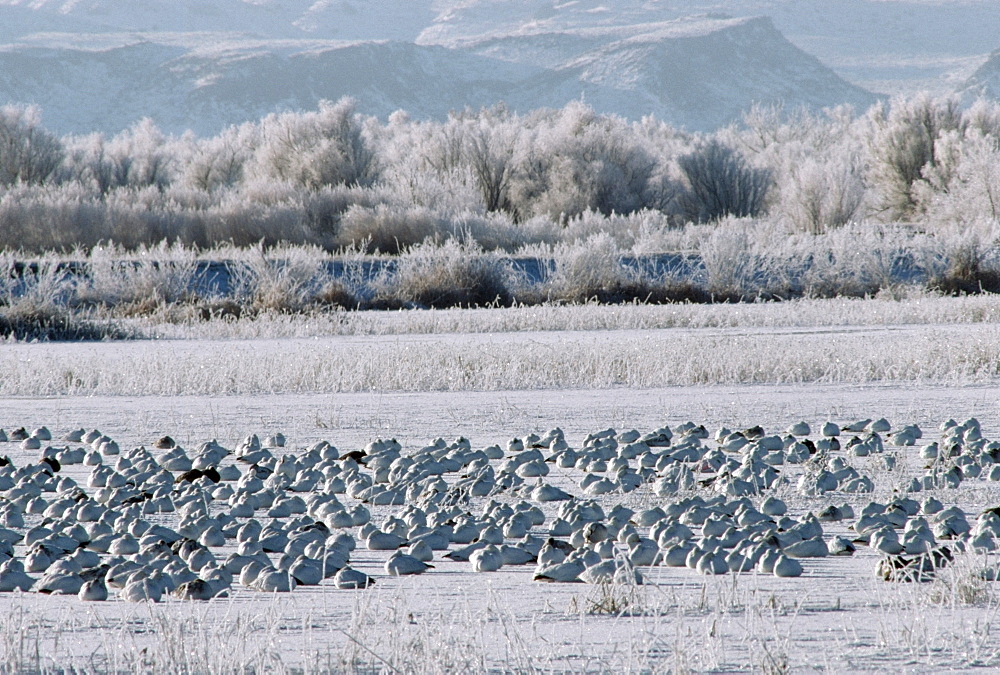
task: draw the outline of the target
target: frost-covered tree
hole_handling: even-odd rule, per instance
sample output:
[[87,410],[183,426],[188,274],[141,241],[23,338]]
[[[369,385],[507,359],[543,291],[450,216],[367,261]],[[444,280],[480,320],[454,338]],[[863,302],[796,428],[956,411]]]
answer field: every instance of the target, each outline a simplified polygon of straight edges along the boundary
[[639,134],[624,119],[599,115],[583,103],[574,102],[557,111],[541,111],[525,118],[527,130],[522,142],[524,147],[511,186],[512,205],[520,218],[544,215],[556,218],[570,218],[588,211],[604,213],[631,213],[646,207],[652,180],[657,173],[657,160],[646,149]]
[[964,134],[954,130],[942,134],[935,143],[935,153],[938,158],[938,166],[933,170],[925,170],[925,181],[919,184],[915,193],[928,222],[949,222],[967,225],[981,219],[1000,221],[1000,137],[970,126]]
[[858,216],[865,198],[864,165],[859,155],[848,150],[805,157],[789,166],[782,182],[780,208],[791,220],[798,230],[813,233],[820,233],[829,229],[846,225]]
[[356,111],[356,101],[346,98],[337,102],[321,101],[318,111],[272,114],[261,121],[260,142],[245,170],[254,178],[286,182],[310,189],[318,189],[324,186],[346,185],[370,186],[378,177],[377,158],[367,139],[364,121]]
[[7,105],[0,108],[0,186],[8,186],[16,183],[29,184],[43,184],[51,178],[63,160],[64,150],[60,140],[41,126],[41,111],[37,106]]
[[259,133],[257,125],[252,123],[230,126],[218,135],[204,139],[193,139],[182,172],[182,181],[191,187],[208,192],[237,185],[242,179],[245,165],[252,155],[258,143]]
[[107,138],[102,134],[92,134],[80,137],[71,137],[67,142],[67,160],[63,169],[64,179],[82,181],[103,196],[116,188],[129,188],[140,189],[149,187],[164,189],[172,182],[180,160],[176,142],[164,135],[151,118],[144,118],[111,138]]
[[940,175],[942,169],[936,143],[942,134],[953,131],[963,133],[967,125],[956,98],[934,98],[924,93],[912,98],[894,100],[887,110],[885,106],[877,106],[871,111],[872,129],[870,136],[870,152],[872,160],[870,180],[880,196],[879,208],[891,220],[910,220],[921,212],[921,192],[926,193],[928,173],[938,173],[937,181],[947,184],[950,177]]
[[517,117],[511,115],[501,106],[462,120],[461,149],[462,160],[468,167],[483,201],[486,212],[511,211],[509,195],[510,185],[513,173],[519,135]]
[[751,167],[740,153],[715,138],[701,144],[693,151],[680,157],[677,161],[685,179],[686,189],[678,198],[678,203],[685,218],[692,222],[713,222],[729,216],[742,217],[760,215],[764,209],[768,192],[772,182],[772,172],[768,169]]

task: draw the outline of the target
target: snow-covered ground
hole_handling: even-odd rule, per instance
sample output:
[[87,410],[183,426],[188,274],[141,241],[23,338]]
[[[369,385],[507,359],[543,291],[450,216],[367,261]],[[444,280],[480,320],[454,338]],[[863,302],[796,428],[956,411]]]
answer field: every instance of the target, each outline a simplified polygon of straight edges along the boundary
[[[862,671],[905,667],[916,672],[998,665],[990,624],[998,603],[991,584],[967,603],[942,584],[888,585],[873,574],[879,555],[863,547],[853,558],[806,559],[804,576],[787,580],[753,573],[706,578],[684,567],[645,570],[647,585],[631,589],[634,615],[590,613],[602,597],[593,585],[532,583],[531,568],[508,567],[491,574],[472,574],[468,565],[435,558],[435,570],[413,578],[388,578],[381,569],[386,555],[360,548],[352,558],[353,566],[378,577],[374,589],[340,592],[327,585],[299,589],[286,596],[266,596],[235,586],[230,597],[196,604],[171,599],[156,607],[118,602],[81,604],[75,597],[17,595],[4,597],[4,662],[19,658],[48,667],[75,665],[141,670],[144,663],[156,670],[181,666],[228,671],[242,666],[310,669],[341,668],[351,658],[380,669],[443,671],[450,668],[579,669],[628,671],[765,669],[772,658],[791,667]],[[606,428],[647,430],[694,419],[710,428],[761,425],[776,432],[801,418],[817,425],[885,415],[897,423],[921,423],[931,435],[939,421],[977,416],[990,437],[1000,429],[1000,387],[869,387],[812,385],[780,387],[733,386],[636,390],[391,394],[380,393],[234,397],[157,397],[17,398],[4,400],[4,424],[49,424],[52,431],[94,426],[127,446],[150,443],[165,433],[189,447],[213,438],[232,448],[245,434],[284,431],[291,451],[325,439],[346,450],[390,434],[412,450],[433,438],[466,435],[476,448],[560,425],[574,446],[588,433]],[[872,473],[880,482],[875,495],[803,498],[787,487],[779,491],[797,514],[848,501],[858,510],[870,499],[890,499],[888,475]],[[957,491],[934,492],[945,504],[960,503],[974,515],[1000,498],[1000,487],[980,482]],[[638,490],[623,501],[634,510],[668,502]],[[826,527],[827,536],[850,534],[842,523]],[[910,450],[900,465],[913,472],[918,463]],[[222,654],[212,646],[222,640],[228,646]],[[21,630],[21,645],[11,636]]]
[[[893,584],[875,576],[880,554],[862,545],[853,557],[802,558],[803,576],[783,579],[754,572],[707,577],[687,568],[643,568],[644,586],[534,583],[531,565],[480,574],[435,552],[434,569],[415,577],[389,577],[382,567],[388,554],[357,547],[351,565],[376,577],[375,587],[361,591],[336,590],[329,582],[279,595],[260,594],[234,583],[228,597],[201,603],[168,598],[161,605],[80,602],[75,596],[4,595],[0,665],[130,671],[337,670],[436,672],[459,670],[583,670],[616,672],[823,669],[842,671],[973,669],[1000,665],[993,623],[1000,600],[994,585],[975,578],[990,559],[969,554],[931,584]],[[887,355],[934,343],[919,358],[948,363],[948,352],[996,346],[995,324],[929,325],[893,330],[843,327],[805,330],[763,328],[602,332],[430,333],[412,337],[276,340],[171,340],[118,344],[3,346],[0,359],[8,389],[0,416],[2,428],[49,426],[56,437],[74,428],[100,429],[126,449],[151,444],[165,434],[190,450],[213,438],[232,449],[248,434],[285,434],[285,453],[300,453],[323,439],[348,452],[379,438],[396,438],[410,454],[436,438],[466,437],[476,449],[560,427],[570,447],[581,448],[587,434],[605,429],[648,431],[693,420],[711,432],[761,425],[773,434],[802,419],[812,426],[815,438],[822,423],[886,417],[896,429],[917,423],[926,433],[921,445],[937,437],[940,422],[976,417],[986,438],[1000,438],[1000,384],[995,375],[970,384],[958,378],[883,376],[863,385],[845,375],[831,383],[568,387],[536,380],[491,391],[468,385],[456,391],[392,391],[389,385],[352,393],[331,391],[320,382],[293,393],[281,393],[281,363],[272,357],[285,350],[291,362],[322,359],[369,339],[373,350],[468,354],[506,348],[530,353],[540,345],[608,352],[616,342],[636,346],[618,357],[641,364],[643,355],[671,348],[694,359],[701,346],[716,342],[715,359],[739,362],[747,342],[726,342],[736,334],[756,342],[761,363],[815,343],[814,353],[846,351]],[[850,503],[858,515],[870,500],[884,503],[924,467],[917,448],[887,448],[885,455],[843,458],[874,481],[874,493],[804,496],[796,490],[797,465],[779,467],[791,482],[774,489],[796,519],[834,504]],[[177,381],[231,380],[235,372],[219,361],[226,352],[256,352],[258,362],[240,361],[244,374],[259,369],[276,390],[225,396],[225,385],[206,395],[156,393],[166,371],[142,373],[141,359],[174,361]],[[965,509],[970,521],[1000,500],[1000,484],[979,478],[964,480],[959,488],[915,492],[918,501],[930,496]],[[93,368],[122,388],[40,397],[29,387],[76,368]],[[606,511],[619,502],[636,511],[676,500],[654,495],[648,485],[631,493],[598,496]],[[554,467],[545,481],[579,494],[581,471]],[[824,524],[824,538],[852,536],[847,519]],[[37,455],[9,443],[0,449],[20,466]],[[421,368],[416,358],[382,361],[385,369]],[[402,507],[371,507],[376,524]],[[90,469],[67,465],[65,472],[82,483]],[[151,378],[148,387],[138,389],[126,370]],[[469,507],[478,514],[486,500],[477,497]],[[898,462],[890,471],[883,459],[891,454]],[[153,518],[175,524],[172,513]],[[542,505],[551,520],[557,507]]]

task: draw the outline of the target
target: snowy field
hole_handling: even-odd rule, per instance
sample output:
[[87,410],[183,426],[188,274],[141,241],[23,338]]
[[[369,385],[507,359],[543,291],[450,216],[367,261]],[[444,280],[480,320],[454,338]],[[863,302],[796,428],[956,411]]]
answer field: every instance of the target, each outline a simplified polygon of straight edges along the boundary
[[[249,434],[284,434],[286,444],[272,453],[302,455],[323,440],[346,453],[377,439],[397,438],[404,455],[416,455],[436,439],[468,438],[472,451],[560,428],[569,448],[584,454],[587,435],[613,427],[624,448],[631,430],[674,429],[672,445],[648,449],[660,454],[682,447],[684,422],[706,426],[705,463],[718,455],[717,430],[761,426],[770,436],[804,420],[818,443],[824,423],[887,418],[894,432],[915,423],[924,433],[914,446],[897,446],[882,432],[883,451],[860,457],[846,447],[854,432],[841,431],[842,449],[828,452],[870,479],[871,492],[804,495],[798,477],[816,472],[810,463],[771,464],[781,475],[770,489],[747,497],[758,510],[769,495],[787,503],[789,517],[802,524],[831,505],[851,505],[856,517],[822,522],[823,541],[860,538],[855,527],[865,506],[907,496],[897,489],[926,474],[925,446],[942,437],[941,422],[977,418],[985,439],[1000,439],[999,338],[995,319],[977,323],[954,317],[940,322],[821,326],[834,313],[805,302],[775,320],[776,305],[705,310],[743,313],[731,320],[746,327],[637,328],[643,309],[619,310],[627,330],[519,330],[481,333],[455,326],[439,332],[369,335],[237,338],[178,336],[174,339],[119,343],[4,345],[0,351],[3,429],[48,427],[56,440],[73,429],[97,429],[117,442],[122,454],[101,456],[108,466],[140,445],[152,451],[156,440],[168,434],[193,457],[206,440],[235,451]],[[955,550],[955,561],[926,583],[884,582],[875,572],[883,553],[859,543],[853,556],[801,557],[802,576],[784,579],[758,571],[712,575],[664,564],[637,567],[645,583],[540,583],[533,564],[507,565],[486,574],[433,550],[433,568],[416,576],[388,576],[385,565],[391,551],[368,550],[357,526],[345,530],[359,540],[349,564],[377,580],[368,590],[338,590],[329,579],[282,594],[250,590],[234,578],[224,597],[195,602],[164,595],[161,604],[125,602],[113,589],[108,602],[83,602],[73,595],[8,592],[0,596],[0,670],[86,670],[199,672],[356,670],[376,672],[513,671],[911,671],[1000,667],[994,627],[1000,595],[980,574],[996,562],[989,554],[958,551],[992,526],[979,513],[1000,504],[1000,482],[991,481],[986,443],[967,432],[964,450],[983,471],[952,488],[931,488],[909,495],[920,509],[897,527],[900,542],[921,517],[937,528],[929,498],[963,509],[972,533],[936,539]],[[563,466],[551,461],[543,482],[599,503],[614,529],[629,527],[609,516],[618,504],[635,512],[716,494],[716,484],[668,493],[660,481],[593,496],[584,493],[580,479],[612,473]],[[537,502],[508,490],[459,505],[479,517],[488,502],[537,505],[546,519],[530,532],[544,539],[567,502]],[[10,442],[0,447],[18,467],[38,461],[39,453]],[[369,505],[373,524],[380,526],[407,507]],[[85,489],[92,467],[74,464],[60,470]],[[947,314],[948,300],[923,299],[927,317]],[[178,512],[143,516],[156,523],[178,528]],[[235,540],[211,549],[219,564],[237,548]],[[715,476],[699,460],[688,462],[699,480]],[[974,314],[996,312],[996,302],[981,298]],[[936,462],[940,473],[965,459],[958,455]],[[497,324],[528,322],[498,309]],[[209,507],[215,517],[231,506],[219,497]],[[25,516],[21,533],[42,521],[41,514]],[[497,472],[518,451],[490,462]],[[249,467],[228,454],[220,466]],[[360,502],[347,494],[336,495],[348,509]],[[618,559],[630,554],[629,545],[616,540]],[[723,454],[741,460],[751,446]],[[609,309],[576,308],[596,318]],[[443,475],[448,485],[460,480],[461,471]],[[437,313],[444,325],[461,314]],[[637,471],[644,461],[634,456],[628,467]],[[263,508],[254,515],[266,525],[270,520]],[[651,528],[632,524],[643,539]],[[480,312],[468,326],[488,321]]]

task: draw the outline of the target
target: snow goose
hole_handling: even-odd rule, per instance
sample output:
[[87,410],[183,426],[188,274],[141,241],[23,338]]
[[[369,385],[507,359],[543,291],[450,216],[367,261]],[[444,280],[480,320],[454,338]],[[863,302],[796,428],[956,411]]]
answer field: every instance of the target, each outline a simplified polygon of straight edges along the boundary
[[67,560],[63,559],[52,564],[42,578],[37,582],[36,589],[39,593],[50,594],[75,595],[79,593],[84,582],[79,572],[74,565],[66,564]]
[[498,548],[504,565],[523,565],[537,562],[537,555],[528,550],[522,545],[503,545]]
[[427,542],[423,540],[418,540],[407,547],[405,552],[409,555],[414,557],[423,562],[431,562],[433,559],[433,553],[431,548]]
[[889,527],[884,527],[871,532],[869,539],[869,546],[873,549],[892,556],[897,555],[903,552],[903,547],[899,541],[895,530]]
[[574,556],[570,556],[564,562],[546,565],[539,564],[534,573],[533,580],[538,581],[552,583],[565,583],[580,582],[580,576],[586,568],[583,562],[578,558]]
[[829,555],[834,556],[852,556],[856,551],[856,546],[849,540],[840,536],[835,536],[830,542],[828,546]]
[[160,602],[164,591],[163,585],[156,580],[146,577],[138,577],[129,580],[119,593],[119,597],[128,602],[143,602],[147,601],[156,602]]
[[434,566],[421,561],[414,557],[397,550],[385,563],[385,569],[387,573],[392,576],[399,576],[421,574]]
[[803,568],[800,562],[783,554],[779,553],[774,562],[772,572],[777,577],[797,577],[802,575]]
[[96,601],[100,602],[108,600],[108,590],[105,582],[104,577],[99,576],[84,582],[79,591],[78,596],[81,601]]
[[928,553],[909,558],[899,555],[891,555],[883,558],[877,563],[876,570],[877,574],[886,581],[897,582],[927,582],[932,580],[938,570],[950,564],[954,559],[950,549],[942,547]]
[[609,559],[588,567],[579,575],[581,581],[591,584],[611,583],[620,584],[634,584],[639,585],[643,584],[643,578],[640,572],[632,567],[628,562],[618,559]]
[[473,553],[489,545],[487,542],[480,541],[476,541],[472,543],[450,551],[444,555],[444,557],[454,561],[461,562],[468,561]]
[[212,599],[215,595],[215,591],[212,584],[200,578],[198,578],[182,583],[172,590],[171,595],[183,600],[198,600],[202,601]]
[[531,491],[530,498],[534,501],[542,503],[557,501],[564,501],[573,499],[573,496],[562,489],[540,481]]
[[537,563],[540,567],[549,566],[561,563],[565,561],[567,557],[567,552],[566,548],[558,545],[557,540],[550,538],[542,546],[537,556]]
[[757,565],[757,569],[760,573],[767,574],[773,574],[774,570],[774,565],[781,556],[780,550],[768,547],[760,556]]
[[375,579],[364,573],[349,567],[344,567],[338,571],[334,579],[335,586],[339,589],[360,589],[367,588],[375,583]]
[[658,563],[663,559],[658,545],[654,540],[637,536],[633,543],[629,544],[629,549],[628,560],[634,566],[650,566]]
[[199,573],[199,577],[207,583],[211,585],[214,597],[220,597],[223,592],[228,590],[232,584],[233,574],[224,567],[210,566],[202,569]]
[[301,555],[292,563],[288,569],[288,574],[294,578],[297,584],[305,586],[312,585],[318,585],[324,577],[323,562]]
[[[686,565],[687,557],[695,546],[687,540],[692,536],[689,529],[686,534],[680,533],[674,536],[669,528],[661,530],[656,539],[658,545],[664,552],[664,561],[669,566],[682,567]],[[681,527],[686,527],[678,524],[678,528]]]
[[28,572],[37,573],[44,573],[51,566],[53,562],[62,553],[48,546],[43,543],[38,542],[25,557],[24,564]]
[[292,576],[286,572],[271,568],[263,568],[250,586],[255,590],[268,593],[280,593],[291,592],[297,584]]
[[790,435],[800,437],[810,436],[811,430],[810,425],[804,421],[799,421],[788,427],[787,432]]
[[0,565],[0,592],[9,592],[17,589],[23,591],[28,591],[36,581],[25,573],[23,564],[15,558],[9,558]]
[[253,584],[263,571],[269,567],[269,563],[266,563],[259,559],[250,557],[250,561],[242,567],[239,576],[239,580],[242,585],[248,588],[253,588]]
[[821,536],[817,536],[793,543],[783,548],[783,554],[788,557],[795,558],[826,557],[829,553],[828,547]]
[[366,549],[373,551],[394,551],[398,549],[407,542],[403,537],[396,534],[376,530],[367,535],[365,541]]
[[68,432],[61,437],[61,440],[70,443],[78,443],[83,442],[84,435],[86,434],[86,430],[82,428],[74,430]]
[[717,575],[729,573],[729,566],[725,556],[721,551],[710,551],[701,556],[696,563],[695,568],[699,573],[707,575]]
[[500,551],[492,543],[483,548],[475,551],[469,556],[475,572],[491,572],[496,571],[503,566],[503,557]]

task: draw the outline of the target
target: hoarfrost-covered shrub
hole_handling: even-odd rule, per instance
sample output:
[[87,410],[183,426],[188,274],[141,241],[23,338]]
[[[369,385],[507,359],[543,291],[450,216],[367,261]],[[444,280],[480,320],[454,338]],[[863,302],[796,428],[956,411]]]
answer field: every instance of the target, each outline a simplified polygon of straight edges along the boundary
[[0,200],[0,249],[40,252],[48,250],[63,251],[70,250],[78,245],[109,238],[105,225],[105,210],[102,205],[95,203],[86,189],[76,182],[62,185],[17,185],[6,190]]
[[444,214],[426,207],[409,207],[385,204],[379,204],[373,207],[353,207],[344,214],[336,240],[337,247],[360,246],[369,253],[379,252],[395,255],[427,240],[442,242],[450,239],[473,242],[485,251],[513,251],[524,245],[557,239],[552,223],[535,221],[524,224],[515,224],[509,215],[502,213],[478,213]]
[[109,245],[91,249],[84,264],[87,273],[75,281],[72,303],[73,307],[96,305],[115,308],[125,307],[131,313],[150,311],[162,304],[177,303],[190,298],[197,269],[196,252],[178,243],[171,245],[165,241],[154,247],[137,246],[134,257],[123,246]]
[[200,190],[211,192],[235,186],[242,181],[245,167],[259,143],[259,127],[252,123],[230,126],[217,136],[194,141],[182,173],[182,182]]
[[102,133],[72,138],[68,142],[68,155],[66,164],[61,172],[63,180],[77,180],[89,185],[101,195],[122,187],[137,189],[152,187],[163,189],[173,182],[178,166],[178,144],[163,134],[151,119],[145,118],[107,140]]
[[831,153],[818,157],[805,157],[790,167],[786,181],[782,187],[781,206],[798,230],[818,234],[829,229],[843,226],[855,219],[865,198],[864,169],[860,157],[853,153]]
[[324,290],[324,283],[328,276],[324,268],[326,258],[320,249],[309,247],[278,247],[266,252],[263,246],[259,244],[248,248],[245,254],[229,262],[230,276],[230,297],[253,314],[264,312],[289,313],[300,312],[315,302],[315,296]]
[[53,175],[63,159],[64,149],[60,140],[41,126],[41,111],[37,106],[8,105],[0,107],[0,186],[9,186],[17,183],[26,184],[39,184],[47,182]]
[[963,134],[955,130],[944,133],[936,140],[935,147],[939,162],[937,170],[926,170],[927,180],[914,188],[923,205],[926,220],[936,229],[942,223],[952,223],[968,226],[983,219],[1000,220],[1000,135],[984,134],[980,129],[970,128]]
[[628,123],[617,117],[597,115],[590,107],[575,101],[558,111],[543,111],[524,118],[528,130],[523,140],[524,145],[510,189],[511,205],[521,220],[542,214],[557,219],[571,218],[589,210],[605,214],[634,212],[646,206],[651,194],[659,196],[662,186],[650,184],[657,172],[657,161],[645,148],[643,142]]
[[68,306],[74,294],[74,280],[70,278],[57,260],[48,258],[37,261],[31,266],[16,268],[13,256],[3,256],[0,261],[0,339],[26,341],[123,339],[131,336],[114,323],[95,323]]
[[703,301],[709,298],[691,279],[679,280],[655,271],[636,260],[627,265],[624,260],[625,253],[620,249],[612,235],[606,232],[600,232],[585,239],[569,243],[560,243],[541,253],[540,258],[552,259],[541,285],[524,291],[519,297],[529,302],[560,301],[574,303],[598,302],[605,303],[645,302],[652,303],[693,300]]
[[445,227],[442,216],[427,208],[410,208],[380,204],[372,208],[358,207],[350,208],[343,216],[336,242],[341,246],[363,246],[368,253],[378,252],[392,254],[398,254],[428,239],[442,238]]
[[356,101],[344,98],[336,103],[321,100],[318,111],[271,114],[260,123],[259,144],[245,169],[254,178],[282,181],[315,190],[330,185],[351,185],[370,186],[378,177],[377,158],[369,144],[362,119],[356,112]]
[[423,308],[478,307],[494,305],[508,306],[514,301],[510,288],[514,273],[509,263],[492,254],[483,252],[476,244],[464,244],[452,239],[439,245],[429,241],[411,247],[401,253],[393,268],[386,268],[374,283],[375,289],[374,306],[386,308],[419,307]]
[[880,209],[890,219],[908,220],[918,215],[925,197],[921,198],[921,189],[928,186],[928,173],[935,172],[937,183],[948,184],[950,176],[942,175],[937,141],[943,133],[954,131],[964,133],[966,126],[957,98],[938,99],[923,93],[913,98],[894,100],[887,110],[884,106],[875,106],[870,115],[873,126],[869,141],[872,164],[870,180],[880,195]]
[[774,225],[758,221],[729,219],[713,230],[709,236],[701,242],[698,251],[705,269],[707,291],[716,300],[730,301],[792,297],[794,293],[793,276],[795,272],[794,251],[787,247],[787,235]]
[[481,197],[484,209],[488,212],[512,211],[509,193],[511,181],[515,166],[515,156],[520,133],[516,117],[512,117],[504,107],[497,107],[482,111],[477,115],[462,120],[461,151],[462,159],[468,168]]
[[684,218],[691,222],[714,222],[726,217],[755,217],[763,212],[767,195],[772,179],[771,171],[750,166],[739,152],[717,140],[713,139],[702,144],[692,152],[679,158],[678,163],[685,178],[686,188],[677,199]]
[[936,238],[941,250],[937,260],[938,264],[929,270],[929,286],[934,290],[954,295],[985,292],[1000,293],[1000,222],[995,219],[983,219],[974,223],[966,223],[956,231],[938,234]]
[[929,265],[934,261],[918,253],[928,251],[926,238],[905,228],[893,225],[869,222],[863,224],[855,223],[817,235],[804,238],[800,241],[802,255],[807,256],[808,264],[803,276],[802,283],[804,294],[811,297],[832,297],[836,296],[857,297],[872,295],[897,285],[902,277],[909,276],[918,281],[926,276]]

